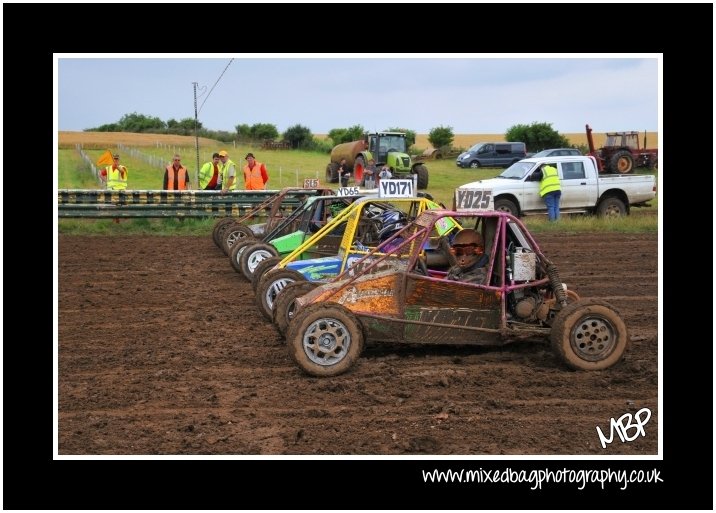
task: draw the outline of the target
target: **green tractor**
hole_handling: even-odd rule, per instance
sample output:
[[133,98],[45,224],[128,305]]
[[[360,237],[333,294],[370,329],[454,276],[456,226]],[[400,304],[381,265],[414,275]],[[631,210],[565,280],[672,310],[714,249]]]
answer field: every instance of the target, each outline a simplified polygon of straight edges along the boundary
[[338,168],[340,162],[344,157],[356,184],[362,186],[365,182],[363,171],[367,162],[371,159],[375,160],[377,170],[386,165],[390,168],[393,178],[412,178],[412,174],[417,175],[417,189],[424,189],[428,188],[428,169],[422,161],[413,161],[407,151],[406,134],[401,132],[378,132],[365,134],[363,139],[337,145],[332,149],[329,163],[326,169],[326,182],[331,183],[339,183]]

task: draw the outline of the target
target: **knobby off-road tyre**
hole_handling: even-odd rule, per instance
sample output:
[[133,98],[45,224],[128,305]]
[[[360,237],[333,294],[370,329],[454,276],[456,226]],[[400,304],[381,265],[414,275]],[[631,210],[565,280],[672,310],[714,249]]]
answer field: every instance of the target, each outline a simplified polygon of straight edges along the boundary
[[610,168],[614,173],[625,174],[632,172],[634,168],[634,162],[633,155],[629,151],[620,151],[614,154],[610,160]]
[[215,224],[212,233],[212,237],[215,244],[220,248],[222,247],[221,240],[221,234],[224,228],[231,224],[235,222],[235,219],[230,217],[219,219]]
[[278,250],[272,244],[261,242],[257,242],[245,248],[240,257],[240,264],[242,272],[248,279],[251,279],[255,270],[259,264],[268,258],[279,256]]
[[272,321],[272,311],[276,299],[286,285],[296,281],[305,281],[305,277],[300,273],[293,270],[283,268],[273,270],[266,273],[261,279],[256,290],[256,298],[259,309],[267,320]]
[[260,242],[260,240],[253,237],[244,237],[244,238],[234,243],[231,248],[229,254],[229,258],[232,268],[240,275],[248,279],[244,274],[241,268],[240,260],[244,250],[249,246]]
[[339,179],[337,170],[338,170],[338,163],[329,163],[326,168],[326,181],[329,183],[338,183]]
[[274,325],[282,338],[285,336],[291,321],[296,312],[296,308],[295,299],[311,291],[317,287],[320,283],[308,281],[296,281],[287,285],[277,297],[274,303],[272,320]]
[[427,189],[429,180],[428,170],[426,166],[422,164],[417,164],[419,165],[414,166],[413,171],[417,176],[417,188],[420,190]]
[[323,302],[309,305],[297,312],[288,329],[286,336],[289,355],[303,371],[313,376],[321,377],[336,376],[349,370],[357,361],[363,351],[364,339],[362,328],[357,318],[348,310],[337,303]]
[[568,304],[557,315],[553,323],[550,338],[553,351],[568,367],[578,370],[602,370],[612,366],[620,360],[629,344],[629,335],[625,324],[617,310],[606,301],[584,298]]
[[596,212],[599,217],[621,217],[627,215],[627,210],[623,201],[615,197],[607,197],[602,200],[597,207]]
[[222,248],[228,257],[231,248],[235,242],[246,237],[257,238],[251,228],[243,224],[237,223],[225,228],[222,240]]
[[279,256],[277,257],[271,257],[266,259],[259,263],[259,264],[254,271],[250,279],[253,291],[256,292],[258,285],[263,275],[271,269],[283,259]]

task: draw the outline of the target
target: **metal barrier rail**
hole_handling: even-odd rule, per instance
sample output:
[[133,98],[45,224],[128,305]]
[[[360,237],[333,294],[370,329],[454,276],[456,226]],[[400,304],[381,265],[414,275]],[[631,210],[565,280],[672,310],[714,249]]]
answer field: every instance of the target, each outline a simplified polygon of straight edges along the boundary
[[[127,190],[121,191],[70,189],[60,189],[58,193],[58,217],[63,218],[158,218],[181,217],[240,217],[280,191],[277,190],[251,191],[229,191],[225,194],[220,191],[207,191]],[[306,193],[299,190],[288,193],[282,204],[286,212],[291,212],[301,203],[299,197]]]

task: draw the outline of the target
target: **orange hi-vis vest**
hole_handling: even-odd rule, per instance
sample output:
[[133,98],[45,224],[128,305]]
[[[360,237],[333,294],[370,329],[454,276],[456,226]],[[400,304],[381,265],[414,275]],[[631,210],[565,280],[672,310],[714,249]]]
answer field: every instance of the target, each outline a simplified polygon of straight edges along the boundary
[[[188,174],[187,169],[182,165],[178,170],[178,190],[187,190]],[[166,167],[167,173],[167,189],[172,190],[174,185],[174,179],[175,181],[174,172],[175,172],[173,164],[171,164]]]
[[263,190],[265,187],[261,173],[262,163],[255,160],[253,170],[249,168],[248,163],[243,170],[244,174],[245,188],[248,190]]

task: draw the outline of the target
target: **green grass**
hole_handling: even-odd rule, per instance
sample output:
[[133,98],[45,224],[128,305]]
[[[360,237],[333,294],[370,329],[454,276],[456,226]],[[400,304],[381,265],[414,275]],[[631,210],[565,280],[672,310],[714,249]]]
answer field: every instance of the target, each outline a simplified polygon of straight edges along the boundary
[[[325,184],[325,170],[329,160],[329,154],[297,150],[263,150],[248,146],[219,145],[215,148],[200,148],[200,164],[209,161],[212,152],[227,149],[231,159],[241,168],[245,163],[243,157],[249,151],[253,152],[259,161],[265,163],[269,174],[268,189],[279,189],[289,186],[301,186],[304,178],[317,178],[324,184],[335,188],[339,184]],[[183,223],[172,219],[150,219],[122,220],[119,224],[109,220],[88,220],[60,219],[59,224],[60,233],[87,233],[91,234],[134,233],[204,235],[210,234],[215,220],[186,219]],[[646,208],[632,209],[632,215],[618,220],[606,220],[584,215],[563,215],[559,223],[547,223],[545,215],[534,215],[523,218],[526,225],[533,231],[613,231],[648,232],[657,230],[658,197]],[[191,147],[140,147],[133,151],[121,150],[122,162],[129,170],[129,189],[161,189],[164,171],[156,165],[152,166],[141,156],[152,156],[167,161],[177,151],[194,179],[196,170],[195,148]],[[436,200],[445,204],[449,209],[452,205],[455,188],[471,181],[495,177],[502,172],[502,168],[463,169],[456,166],[454,158],[425,161],[429,171],[429,186],[427,190]],[[88,166],[74,149],[59,149],[58,188],[95,189],[97,185]],[[95,162],[105,150],[87,150],[90,156]],[[649,170],[639,169],[637,174],[651,174]]]

